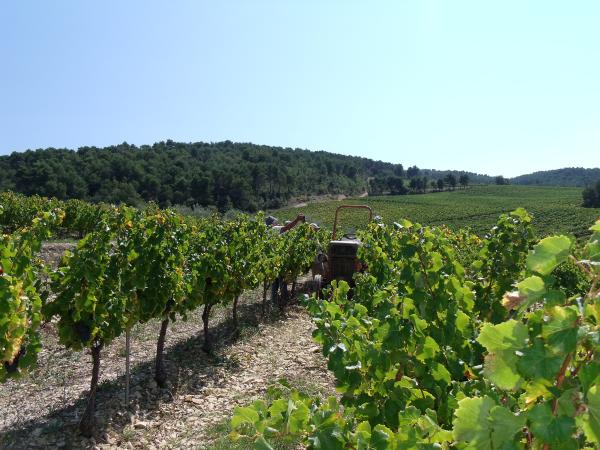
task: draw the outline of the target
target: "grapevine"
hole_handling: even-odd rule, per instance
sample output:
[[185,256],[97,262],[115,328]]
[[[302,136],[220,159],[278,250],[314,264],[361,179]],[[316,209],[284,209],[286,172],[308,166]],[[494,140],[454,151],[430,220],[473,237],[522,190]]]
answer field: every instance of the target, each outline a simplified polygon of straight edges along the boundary
[[[268,449],[270,439],[300,438],[310,449],[363,448],[392,449],[434,446],[468,448],[581,448],[600,444],[600,421],[600,220],[592,226],[587,244],[561,234],[534,241],[530,216],[521,209],[502,215],[495,226],[480,238],[467,230],[453,231],[445,227],[428,227],[405,220],[388,225],[373,222],[360,236],[359,258],[367,269],[355,276],[353,292],[347,283],[333,281],[325,301],[312,297],[305,303],[316,324],[314,335],[335,377],[340,399],[316,399],[296,393],[269,404],[259,401],[236,411],[232,420],[233,438],[251,440],[257,448]],[[163,353],[169,323],[201,307],[206,351],[211,349],[209,318],[214,305],[232,306],[234,324],[241,294],[262,284],[264,305],[268,285],[279,277],[289,284],[308,269],[318,249],[324,247],[327,236],[303,224],[280,236],[265,227],[263,216],[239,216],[227,222],[215,217],[194,220],[151,205],[143,211],[3,193],[0,198],[0,225],[3,231],[0,252],[0,382],[30,370],[42,345],[38,329],[42,320],[56,320],[60,341],[71,350],[90,350],[93,365],[88,404],[80,425],[83,434],[92,436],[102,349],[140,322],[162,321],[157,343],[155,379],[163,386],[167,379]],[[56,297],[48,302],[43,272],[47,272],[36,256],[43,241],[55,232],[83,236],[73,251],[65,254],[58,268],[51,273],[51,289]]]
[[[233,439],[250,439],[256,448],[268,450],[270,438],[300,437],[310,449],[374,448],[389,449],[456,446],[460,448],[580,448],[600,443],[599,405],[600,367],[598,335],[600,331],[600,220],[591,229],[591,240],[581,249],[567,236],[551,236],[530,247],[526,213],[518,211],[501,218],[497,227],[477,245],[478,251],[464,251],[460,238],[450,237],[449,231],[419,226],[406,221],[393,226],[375,225],[363,236],[362,258],[368,263],[368,272],[357,276],[355,292],[350,300],[347,283],[333,283],[328,301],[309,300],[309,308],[317,326],[315,336],[336,378],[341,399],[319,400],[296,394],[268,405],[260,400],[247,407],[237,408],[232,421]],[[561,266],[572,263],[587,280],[562,286]],[[506,261],[499,240],[512,243],[513,263]],[[498,273],[479,263],[494,254]],[[518,282],[511,286],[508,277]]]
[[[10,377],[15,377],[35,364],[41,345],[38,329],[42,319],[41,308],[46,295],[42,280],[43,266],[37,257],[42,241],[50,236],[50,230],[62,220],[63,214],[60,210],[40,214],[33,220],[30,226],[22,228],[11,234],[1,234],[0,259],[0,364],[0,383]],[[0,218],[6,210],[0,209]]]

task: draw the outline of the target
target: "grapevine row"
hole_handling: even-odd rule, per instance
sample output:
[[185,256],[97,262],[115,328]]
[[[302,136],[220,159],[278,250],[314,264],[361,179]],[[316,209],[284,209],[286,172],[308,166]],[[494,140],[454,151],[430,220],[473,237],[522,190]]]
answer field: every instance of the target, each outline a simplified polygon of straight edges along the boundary
[[369,269],[355,278],[356,286],[350,296],[347,283],[333,283],[326,301],[309,300],[309,308],[317,328],[313,337],[321,345],[341,397],[324,401],[296,393],[268,404],[260,400],[236,410],[231,422],[234,439],[248,439],[256,449],[272,449],[271,440],[299,440],[310,449],[407,449],[414,448],[539,449],[598,448],[600,436],[600,220],[591,227],[591,240],[581,248],[567,236],[550,236],[533,245],[529,216],[522,209],[501,217],[497,225],[482,240],[465,232],[454,233],[442,228],[428,228],[406,221],[389,226],[374,224],[362,235],[363,245],[359,254]]
[[0,193],[0,205],[3,209],[3,213],[0,217],[0,229],[7,233],[29,226],[35,218],[48,211],[59,210],[64,214],[61,221],[51,224],[51,230],[56,234],[67,237],[82,237],[95,229],[102,215],[108,214],[111,210],[110,204],[94,204],[74,199],[64,201],[53,198],[48,198],[35,195],[29,196],[8,191]]
[[[0,212],[0,222],[10,223],[15,232],[3,235],[0,284],[0,347],[3,365],[0,369],[0,379],[18,376],[33,364],[40,349],[40,337],[37,329],[41,320],[56,320],[60,342],[68,348],[77,351],[87,349],[91,353],[93,365],[90,397],[79,427],[84,435],[92,435],[94,428],[95,397],[98,381],[102,349],[137,324],[157,319],[163,323],[157,341],[155,380],[164,386],[167,376],[163,360],[164,345],[169,323],[179,317],[184,319],[197,308],[203,308],[204,347],[208,352],[211,347],[209,324],[210,310],[217,304],[234,305],[234,320],[237,320],[236,303],[244,291],[272,283],[277,276],[291,281],[309,268],[323,235],[304,224],[280,236],[265,226],[264,216],[240,216],[228,223],[216,217],[199,220],[186,218],[172,211],[150,207],[143,211],[125,207],[104,207],[90,232],[81,239],[74,250],[66,252],[56,270],[45,269],[36,256],[42,242],[54,230],[65,227],[66,213],[59,209],[38,213],[30,226],[21,227],[14,219],[17,215],[4,203]],[[51,279],[48,287],[42,283],[42,271]],[[49,291],[55,295],[51,301],[45,301]]]

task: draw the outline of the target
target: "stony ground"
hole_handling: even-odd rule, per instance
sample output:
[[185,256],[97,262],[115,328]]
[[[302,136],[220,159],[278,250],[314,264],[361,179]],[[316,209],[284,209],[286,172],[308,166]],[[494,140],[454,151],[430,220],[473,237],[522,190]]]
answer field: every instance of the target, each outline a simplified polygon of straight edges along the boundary
[[[209,355],[202,351],[203,336],[199,312],[185,321],[177,321],[169,326],[165,357],[169,374],[169,383],[166,389],[159,389],[153,379],[155,349],[160,323],[153,322],[137,326],[132,332],[132,349],[131,399],[128,405],[124,402],[125,379],[125,345],[123,336],[103,350],[97,404],[98,432],[92,439],[82,438],[77,431],[77,424],[85,408],[91,373],[91,358],[88,352],[72,352],[59,345],[53,323],[43,327],[44,347],[39,359],[39,367],[30,376],[0,386],[0,448],[211,448],[211,441],[215,439],[214,428],[230,417],[234,407],[264,396],[268,386],[284,378],[295,386],[306,386],[325,395],[334,393],[333,380],[319,349],[310,338],[313,326],[304,309],[292,305],[284,315],[275,308],[269,308],[265,316],[261,315],[260,292],[249,292],[243,297],[240,307],[240,326],[234,330],[230,309],[220,308],[213,312],[211,319],[212,336],[215,342],[214,351]],[[57,262],[56,253],[64,251],[70,244],[61,244],[53,248],[45,247],[44,257]]]

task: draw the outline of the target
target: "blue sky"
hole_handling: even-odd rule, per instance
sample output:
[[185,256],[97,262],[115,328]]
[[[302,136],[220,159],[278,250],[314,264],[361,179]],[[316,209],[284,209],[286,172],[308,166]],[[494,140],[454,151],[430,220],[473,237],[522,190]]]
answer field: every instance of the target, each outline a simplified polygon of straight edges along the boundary
[[516,1],[268,1],[39,1],[4,2],[0,8],[0,154],[49,146],[75,148],[86,145],[102,146],[126,142],[140,145],[168,139],[183,141],[241,141],[358,155],[427,168],[458,169],[509,176],[567,166],[599,167],[600,161],[600,1]]

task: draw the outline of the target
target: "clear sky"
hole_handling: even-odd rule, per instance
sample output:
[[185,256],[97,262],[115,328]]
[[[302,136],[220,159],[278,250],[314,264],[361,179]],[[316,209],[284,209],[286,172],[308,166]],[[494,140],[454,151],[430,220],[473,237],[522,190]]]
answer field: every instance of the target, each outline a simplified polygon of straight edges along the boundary
[[0,155],[29,148],[102,146],[127,142],[139,145],[169,139],[180,141],[213,141],[230,140],[351,154],[427,168],[456,169],[506,176],[568,166],[596,167],[600,165],[600,1],[449,1],[315,1],[178,1],[120,0],[98,1],[4,1],[0,7]]

